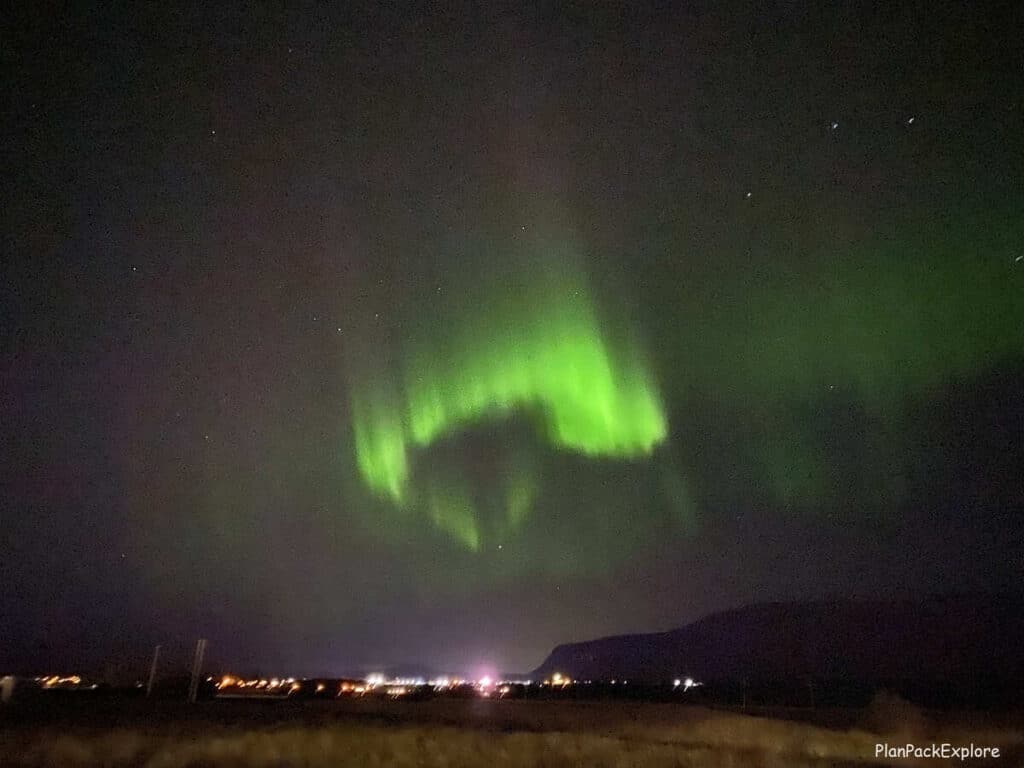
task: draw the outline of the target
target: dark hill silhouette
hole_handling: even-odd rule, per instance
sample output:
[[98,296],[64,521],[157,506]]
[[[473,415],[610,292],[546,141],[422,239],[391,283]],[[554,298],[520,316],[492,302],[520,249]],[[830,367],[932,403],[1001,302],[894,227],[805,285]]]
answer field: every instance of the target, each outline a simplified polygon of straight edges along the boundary
[[658,633],[617,636],[558,646],[533,673],[535,680],[557,672],[578,679],[606,680],[615,678],[661,683],[686,675],[704,681],[843,680],[881,686],[894,681],[911,680],[918,684],[937,685],[988,679],[1024,680],[1024,612],[1019,597],[982,598],[948,597],[917,602],[850,600],[756,604],[715,614],[678,629]]

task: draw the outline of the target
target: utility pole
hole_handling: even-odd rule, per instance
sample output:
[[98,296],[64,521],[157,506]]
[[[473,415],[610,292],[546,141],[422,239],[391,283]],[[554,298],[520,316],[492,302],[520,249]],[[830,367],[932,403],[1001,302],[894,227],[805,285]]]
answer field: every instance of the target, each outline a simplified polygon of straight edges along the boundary
[[149,698],[152,692],[156,676],[161,645],[157,644],[155,647],[150,670],[146,691],[146,697]]
[[189,703],[196,703],[199,680],[201,674],[203,659],[207,644],[207,639],[199,639],[196,648],[189,692]]
[[0,703],[5,704],[5,705],[11,702],[16,684],[16,677],[8,675],[6,676],[0,677]]

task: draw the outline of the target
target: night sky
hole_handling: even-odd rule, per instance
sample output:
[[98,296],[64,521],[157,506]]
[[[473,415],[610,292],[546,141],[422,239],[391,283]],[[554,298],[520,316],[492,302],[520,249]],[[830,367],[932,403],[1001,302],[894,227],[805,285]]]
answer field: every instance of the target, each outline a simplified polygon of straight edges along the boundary
[[22,4],[0,30],[4,90],[0,327],[0,667],[38,673],[137,665],[157,642],[180,648],[208,636],[213,664],[294,674],[339,673],[414,662],[453,672],[530,670],[558,643],[614,633],[663,629],[751,601],[1014,590],[1024,575],[1024,5],[878,2],[764,3],[569,4],[453,5],[414,12],[362,4],[262,6],[109,3],[86,11]]

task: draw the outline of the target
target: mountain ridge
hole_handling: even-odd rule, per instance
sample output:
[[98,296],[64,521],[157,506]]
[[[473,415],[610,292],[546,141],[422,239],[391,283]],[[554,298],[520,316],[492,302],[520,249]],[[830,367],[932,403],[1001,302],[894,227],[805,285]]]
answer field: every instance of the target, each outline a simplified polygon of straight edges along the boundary
[[658,683],[683,676],[704,680],[840,679],[878,685],[897,680],[937,683],[983,678],[994,674],[1015,679],[1024,679],[1024,600],[1015,595],[989,596],[943,596],[922,600],[844,599],[755,603],[710,614],[680,628],[651,633],[632,633],[557,645],[532,675],[539,679],[557,672],[578,679],[632,679]]

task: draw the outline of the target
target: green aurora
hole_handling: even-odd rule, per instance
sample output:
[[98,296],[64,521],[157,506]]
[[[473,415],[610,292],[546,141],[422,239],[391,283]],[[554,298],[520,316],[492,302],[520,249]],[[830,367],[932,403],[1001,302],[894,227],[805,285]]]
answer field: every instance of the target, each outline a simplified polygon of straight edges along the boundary
[[[903,460],[918,436],[913,415],[922,396],[995,360],[1011,358],[1022,349],[1015,250],[1020,230],[1014,218],[993,211],[964,227],[926,227],[902,220],[900,236],[869,236],[807,278],[791,280],[783,265],[765,261],[754,269],[737,264],[651,284],[643,312],[672,305],[670,318],[609,313],[609,280],[596,293],[571,235],[468,236],[439,249],[435,275],[427,267],[409,278],[414,295],[402,301],[398,319],[349,362],[355,460],[363,482],[401,521],[422,520],[467,552],[480,552],[517,534],[535,551],[547,546],[575,552],[579,539],[559,521],[561,510],[581,504],[586,511],[578,521],[601,546],[558,561],[560,570],[585,573],[598,562],[604,567],[631,546],[613,518],[643,520],[642,529],[657,530],[663,521],[692,532],[700,508],[742,505],[749,486],[765,490],[787,514],[880,520],[902,505],[911,468]],[[482,428],[507,431],[509,421],[527,422],[538,444],[524,447],[522,434],[508,434],[507,467],[482,478],[465,471],[464,436]],[[715,462],[734,482],[697,488],[692,469]],[[658,500],[634,501],[627,486],[634,482],[660,488]],[[668,401],[693,405],[672,412],[672,430],[691,439],[670,446]],[[619,497],[610,498],[603,477],[618,474]],[[708,411],[725,421],[711,432],[701,422]],[[657,368],[645,357],[646,340],[659,352]],[[851,509],[851,488],[871,509]],[[847,425],[837,432],[822,425],[826,417]],[[583,482],[600,484],[585,504]],[[755,420],[741,416],[756,403],[760,414]],[[780,244],[764,242],[765,253],[780,252]],[[860,451],[855,466],[844,459],[852,450]],[[443,444],[457,447],[429,460]],[[554,486],[568,484],[573,488],[561,496]]]
[[[517,413],[529,414],[549,446],[586,457],[630,459],[649,455],[666,437],[668,426],[658,389],[635,344],[617,343],[615,334],[609,334],[568,238],[530,236],[500,251],[499,265],[487,262],[450,296],[438,291],[399,340],[395,369],[357,380],[352,396],[356,461],[362,478],[375,493],[405,508],[423,507],[429,519],[470,551],[481,546],[480,521],[470,494],[460,480],[439,483],[434,477],[421,489],[413,482],[415,454],[481,421],[506,419]],[[504,532],[516,529],[527,517],[538,487],[532,472],[520,468],[513,471],[500,494],[504,499]]]

